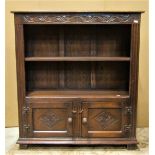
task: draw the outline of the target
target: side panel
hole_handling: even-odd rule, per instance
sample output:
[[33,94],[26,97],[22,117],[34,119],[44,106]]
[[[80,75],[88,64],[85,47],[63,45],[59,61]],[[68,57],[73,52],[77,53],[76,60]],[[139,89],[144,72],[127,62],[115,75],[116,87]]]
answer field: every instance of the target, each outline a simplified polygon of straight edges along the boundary
[[140,23],[134,23],[133,25],[132,23],[131,32],[131,56],[130,73],[130,87],[129,91],[130,99],[130,103],[133,108],[132,113],[132,133],[131,137],[135,137],[136,135],[136,126],[137,110],[137,106],[138,90],[138,77],[139,55],[139,46],[140,30]]
[[18,100],[18,108],[19,126],[19,137],[27,137],[27,129],[25,127],[27,123],[27,121],[23,112],[24,108],[25,106],[26,108],[25,99],[25,75],[24,52],[24,39],[23,28],[23,24],[20,24],[18,21],[19,19],[17,15],[15,15],[15,32],[16,50],[16,62],[17,78],[17,82]]

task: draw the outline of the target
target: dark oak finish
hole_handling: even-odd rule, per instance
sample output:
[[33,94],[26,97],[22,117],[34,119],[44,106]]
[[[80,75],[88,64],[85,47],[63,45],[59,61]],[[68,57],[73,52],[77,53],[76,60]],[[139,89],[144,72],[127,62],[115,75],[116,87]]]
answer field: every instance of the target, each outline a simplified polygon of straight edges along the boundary
[[15,13],[16,52],[18,93],[19,127],[20,131],[18,143],[21,149],[28,147],[28,144],[77,145],[127,145],[127,149],[135,149],[137,144],[136,135],[137,87],[138,89],[138,64],[139,42],[140,16],[140,12],[103,12],[98,12],[94,13],[88,12],[74,12],[32,13],[20,12],[22,13]]
[[51,137],[69,137],[73,136],[72,131],[73,131],[72,127],[73,119],[72,107],[72,103],[69,102],[67,103],[55,101],[53,104],[49,103],[31,103],[30,106],[29,118],[30,130],[30,137],[39,138],[44,137],[42,138]]
[[[25,76],[24,59],[24,45],[23,30],[23,26],[24,25],[16,23],[18,24],[15,24],[16,42],[16,60],[17,76],[17,84],[18,100],[18,113],[19,123],[20,121],[19,126],[19,136],[23,138],[24,137],[26,137],[26,133],[25,131],[24,124],[27,123],[26,120],[26,118],[22,116],[22,110],[25,105]],[[17,20],[15,15],[15,21]]]
[[129,92],[127,91],[114,91],[92,90],[70,90],[66,89],[64,90],[57,90],[53,91],[49,90],[43,91],[28,91],[26,97],[26,101],[28,102],[34,99],[45,99],[43,100],[47,99],[48,100],[56,98],[56,99],[59,98],[65,99],[66,98],[72,99],[73,98],[82,98],[84,100],[89,99],[93,100],[102,99],[103,101],[104,97],[106,99],[117,99],[115,98],[122,100],[120,99],[127,98],[128,100],[129,96]]
[[112,12],[114,13],[106,12],[105,13],[101,12],[92,13],[90,12],[74,12],[66,13],[68,12],[48,13],[30,13],[27,12],[23,13],[17,13],[19,18],[18,19],[18,23],[27,24],[81,24],[87,25],[85,24],[131,24],[136,22],[137,24],[137,21],[140,22],[140,11],[139,13],[133,12]]
[[90,88],[94,89],[115,90],[123,90],[128,91],[129,89],[129,63],[127,62],[91,62],[93,63],[87,62],[80,62],[80,63],[76,61],[77,62],[66,62],[62,63],[58,62],[27,62],[26,65],[26,72],[27,90],[42,89],[62,89],[62,84],[64,89],[90,89]]
[[82,115],[83,118],[82,123],[83,137],[99,138],[106,137],[111,138],[122,137],[126,137],[130,136],[126,134],[125,128],[126,124],[130,124],[129,119],[124,106],[124,103],[120,102],[112,102],[109,101],[105,102],[84,102],[83,105],[83,109],[84,111]]

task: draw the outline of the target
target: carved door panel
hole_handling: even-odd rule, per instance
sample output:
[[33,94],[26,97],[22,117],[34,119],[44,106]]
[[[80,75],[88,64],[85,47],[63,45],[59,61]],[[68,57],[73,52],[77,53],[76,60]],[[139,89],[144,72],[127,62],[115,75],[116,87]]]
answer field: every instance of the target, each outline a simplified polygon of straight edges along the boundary
[[117,102],[84,102],[82,105],[83,109],[82,118],[82,137],[102,138],[106,137],[110,138],[115,137],[113,138],[120,137],[128,137],[131,131],[131,124],[130,126],[131,117],[129,116],[131,111],[131,107],[125,107],[123,103]]
[[72,103],[56,102],[52,103],[31,103],[30,106],[30,110],[28,119],[29,125],[30,130],[29,137],[49,137],[47,138],[54,137],[71,137],[72,135],[72,124],[73,120],[72,113]]

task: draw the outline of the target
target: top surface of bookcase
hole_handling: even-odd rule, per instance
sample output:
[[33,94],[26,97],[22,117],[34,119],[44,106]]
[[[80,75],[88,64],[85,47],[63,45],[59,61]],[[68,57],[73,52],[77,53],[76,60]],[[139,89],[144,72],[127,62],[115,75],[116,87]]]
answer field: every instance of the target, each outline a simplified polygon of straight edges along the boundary
[[23,12],[20,12],[16,13],[16,23],[21,24],[126,24],[139,23],[140,21],[140,12],[92,12],[56,12],[48,13],[42,12],[44,13],[39,12],[29,13]]

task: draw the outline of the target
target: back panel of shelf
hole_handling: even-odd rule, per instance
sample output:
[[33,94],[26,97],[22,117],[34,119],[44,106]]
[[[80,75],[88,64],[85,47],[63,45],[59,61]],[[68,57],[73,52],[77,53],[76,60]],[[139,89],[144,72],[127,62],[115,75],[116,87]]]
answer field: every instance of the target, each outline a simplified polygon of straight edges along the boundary
[[97,90],[97,89],[101,90],[128,91],[129,87],[129,67],[130,63],[126,62],[26,62],[26,85],[27,91],[32,90],[57,90],[61,89],[66,90],[64,89],[89,90]]
[[122,57],[130,57],[130,45],[131,29],[131,25],[127,24],[123,25],[116,25],[24,25],[25,51],[25,57],[53,57],[60,56],[77,57],[100,56],[111,57],[115,56]]
[[31,56],[36,57],[34,56],[46,57],[50,57],[59,56],[59,29],[55,26],[51,26],[45,25],[47,26],[39,25],[25,25],[24,28],[25,52],[25,56],[29,57]]

